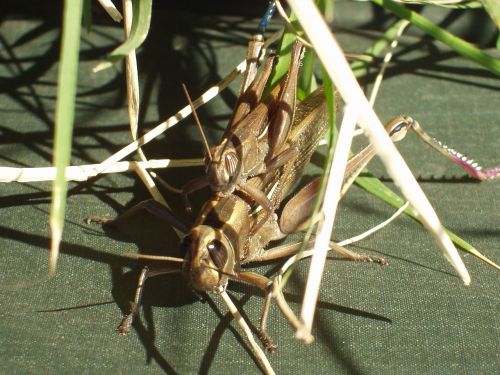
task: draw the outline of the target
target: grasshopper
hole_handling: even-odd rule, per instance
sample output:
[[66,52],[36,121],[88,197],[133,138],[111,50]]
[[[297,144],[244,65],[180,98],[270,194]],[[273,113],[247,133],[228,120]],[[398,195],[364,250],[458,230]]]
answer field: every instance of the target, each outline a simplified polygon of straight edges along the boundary
[[[271,280],[259,274],[241,269],[243,265],[253,262],[266,261],[284,257],[297,251],[286,247],[270,251],[264,250],[268,243],[273,240],[284,238],[287,234],[280,230],[276,214],[268,215],[262,210],[252,215],[249,215],[258,205],[245,195],[237,192],[233,194],[213,194],[202,208],[196,220],[181,244],[181,248],[185,255],[184,259],[138,255],[137,259],[160,261],[165,265],[144,268],[140,275],[136,295],[130,314],[125,317],[119,327],[119,331],[123,334],[127,333],[138,310],[145,280],[150,277],[164,273],[181,272],[188,283],[195,291],[210,291],[215,292],[225,289],[230,279],[246,282],[266,291],[266,300],[262,314],[260,331],[262,340],[266,348],[271,351],[275,348],[266,334],[265,323],[271,297]],[[265,194],[271,194],[272,209],[276,209],[288,191],[300,177],[303,169],[308,162],[326,128],[326,103],[322,92],[318,91],[297,107],[295,120],[286,143],[290,147],[295,147],[301,151],[284,166],[248,179],[246,184],[260,190]],[[141,206],[155,212],[166,211],[151,200]],[[267,220],[252,237],[252,228],[260,221],[262,216],[266,216]],[[168,221],[182,230],[186,230],[169,216]],[[280,294],[280,305],[284,304],[284,299]]]
[[249,45],[247,59],[250,73],[245,77],[242,83],[242,92],[239,98],[233,115],[220,143],[207,150],[206,159],[206,176],[194,180],[183,187],[183,197],[187,210],[191,211],[190,205],[187,198],[188,194],[205,186],[210,186],[213,191],[223,195],[232,193],[236,190],[241,191],[263,207],[271,215],[273,206],[266,196],[259,190],[253,188],[252,184],[244,184],[248,178],[279,168],[295,157],[298,149],[284,146],[293,121],[296,104],[295,94],[300,63],[303,55],[303,46],[299,41],[295,44],[292,51],[290,69],[287,75],[281,82],[270,94],[266,101],[261,101],[262,93],[270,75],[275,61],[275,56],[271,55],[266,61],[263,69],[259,77],[255,79],[255,66],[258,54],[256,45],[260,41],[255,38]]

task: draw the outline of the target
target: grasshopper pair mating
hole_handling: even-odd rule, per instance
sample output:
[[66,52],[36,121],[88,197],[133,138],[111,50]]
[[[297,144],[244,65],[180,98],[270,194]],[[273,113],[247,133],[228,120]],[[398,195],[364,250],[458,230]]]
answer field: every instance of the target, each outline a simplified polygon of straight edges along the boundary
[[[166,273],[181,272],[189,284],[197,291],[218,291],[225,289],[230,278],[246,282],[266,292],[266,299],[261,317],[260,334],[265,347],[271,352],[275,348],[268,336],[265,328],[271,297],[271,280],[257,273],[241,270],[241,266],[248,263],[267,261],[285,257],[297,252],[299,243],[264,251],[269,242],[284,238],[287,234],[295,231],[302,223],[293,221],[305,219],[310,214],[292,215],[287,219],[283,216],[279,219],[274,212],[291,188],[299,178],[326,129],[327,119],[326,103],[321,89],[299,105],[295,104],[295,90],[303,47],[298,42],[294,47],[291,67],[287,76],[270,95],[267,102],[260,101],[264,86],[270,74],[274,57],[268,59],[259,78],[254,80],[242,94],[229,128],[222,141],[207,158],[207,175],[201,185],[198,181],[188,186],[204,186],[211,182],[215,192],[205,204],[181,245],[185,259],[139,256],[144,260],[164,261],[166,266],[146,267],[141,273],[135,300],[131,313],[125,317],[119,328],[121,333],[127,333],[139,306],[144,282],[149,277]],[[294,327],[298,328],[300,323],[294,316],[290,316],[283,295],[278,293],[277,297],[278,304]],[[166,211],[151,200],[140,205],[153,212]],[[292,200],[293,207],[286,207],[288,211],[304,210],[303,201]],[[163,213],[161,217],[168,217],[168,221],[182,231],[187,230],[170,216]],[[251,214],[259,206],[265,208],[257,213]]]
[[[244,264],[274,260],[295,254],[301,246],[297,242],[271,249],[265,250],[269,243],[303,229],[310,219],[315,194],[319,185],[317,180],[304,188],[285,205],[279,217],[275,212],[300,176],[326,129],[327,111],[323,90],[319,89],[302,102],[296,102],[295,93],[297,78],[303,48],[299,42],[294,46],[290,69],[285,79],[274,89],[266,100],[262,100],[262,93],[272,70],[274,57],[267,58],[259,78],[255,75],[258,53],[254,45],[260,42],[254,39],[249,50],[249,73],[243,81],[241,94],[229,126],[220,143],[207,152],[206,175],[186,186],[183,195],[186,201],[189,193],[205,186],[211,186],[213,194],[203,207],[190,229],[184,226],[167,210],[152,201],[147,201],[139,206],[158,214],[180,230],[188,233],[181,243],[184,258],[157,257],[142,255],[135,257],[152,263],[141,271],[138,285],[131,313],[124,318],[119,328],[122,334],[127,333],[139,308],[144,284],[149,277],[172,272],[182,273],[188,283],[196,290],[218,292],[225,289],[230,279],[254,285],[266,293],[259,329],[264,346],[271,352],[275,347],[266,332],[267,315],[272,297],[272,280],[259,274],[241,268]],[[368,146],[349,161],[346,173],[344,191],[374,154],[372,146]],[[401,139],[409,128],[420,129],[417,122],[408,117],[399,116],[387,124],[386,129],[394,141]],[[297,330],[302,324],[289,309],[283,295],[279,292],[274,294],[279,308],[293,327]],[[383,259],[358,255],[341,248],[334,248],[343,254],[357,260],[384,262]],[[461,158],[472,169],[477,168]]]

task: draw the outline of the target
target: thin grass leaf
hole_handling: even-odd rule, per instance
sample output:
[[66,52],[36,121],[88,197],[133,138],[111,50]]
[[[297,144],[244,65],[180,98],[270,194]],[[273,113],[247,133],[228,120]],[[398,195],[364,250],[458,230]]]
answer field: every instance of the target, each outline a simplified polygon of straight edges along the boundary
[[[386,50],[395,38],[400,28],[407,20],[400,20],[396,22],[385,31],[382,37],[374,43],[374,44],[364,51],[363,55],[364,54],[378,58],[382,58]],[[368,70],[371,65],[370,62],[363,61],[355,61],[351,64],[351,68],[353,72],[358,79],[363,76],[368,74]]]
[[92,24],[92,13],[91,0],[84,0],[83,7],[83,9],[82,22],[87,33],[87,34],[91,34]]
[[[362,188],[390,205],[397,208],[401,207],[405,202],[402,198],[385,185],[377,178],[368,172],[362,176],[360,176],[356,179],[356,183]],[[500,270],[500,266],[480,253],[475,247],[456,235],[456,234],[445,228],[447,233],[453,242],[463,250],[472,254],[482,260]],[[410,206],[403,211],[414,219],[422,223],[420,218]]]
[[493,73],[500,76],[500,60],[496,59],[480,50],[469,43],[457,37],[445,30],[439,27],[421,15],[406,8],[390,0],[371,0],[376,4],[392,12],[398,16],[411,22],[412,24],[441,42],[447,45],[461,55],[483,66]]
[[482,7],[480,0],[476,1],[477,0],[394,0],[397,2],[407,4],[431,5],[449,8],[456,9],[473,9]]
[[94,68],[94,72],[109,68],[114,64],[127,56],[132,51],[140,46],[145,39],[149,31],[152,9],[152,0],[133,0],[133,15],[131,31],[128,39],[109,54],[106,61],[99,64]]
[[55,120],[55,133],[53,165],[58,169],[52,190],[52,202],[50,215],[51,241],[51,247],[49,263],[49,276],[55,273],[60,243],[62,236],[66,200],[67,182],[65,176],[65,169],[69,163],[71,152],[71,146],[77,78],[83,0],[66,0],[64,4],[62,42],[58,76],[57,97]]
[[[269,81],[270,83],[266,89],[266,95],[287,73],[289,68],[291,52],[293,43],[297,40],[297,35],[304,38],[304,34],[294,14],[292,12],[289,17],[292,27],[296,30],[297,34],[287,29],[285,29],[277,50],[277,54],[279,58],[278,62],[275,67]],[[314,68],[314,52],[307,47],[303,60],[297,87],[297,97],[302,100],[317,87],[313,72]]]
[[500,1],[496,0],[479,0],[483,5],[485,9],[488,13],[499,30],[500,28]]
[[[323,170],[319,191],[315,199],[313,210],[311,217],[316,218],[318,217],[325,194],[327,178],[327,172],[330,168],[333,158],[337,136],[336,121],[336,112],[335,89],[332,82],[322,66],[322,75],[328,111],[328,128],[327,137],[328,149],[322,170]],[[299,260],[306,247],[311,237],[314,228],[314,224],[318,221],[314,218],[303,237],[301,247],[297,254],[296,260]],[[283,275],[281,286],[284,288],[288,280],[295,268],[296,263],[293,263]]]

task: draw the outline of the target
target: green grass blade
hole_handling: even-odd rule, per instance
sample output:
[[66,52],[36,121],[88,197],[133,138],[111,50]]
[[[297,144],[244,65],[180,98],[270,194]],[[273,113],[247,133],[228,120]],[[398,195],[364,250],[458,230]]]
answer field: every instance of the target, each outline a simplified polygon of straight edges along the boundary
[[[292,26],[295,30],[296,34],[286,28],[277,50],[277,54],[280,58],[274,69],[270,79],[270,83],[266,91],[266,95],[286,74],[288,71],[292,46],[297,37],[305,38],[305,34],[302,29],[295,15],[291,12],[289,19]],[[297,96],[301,101],[317,88],[317,83],[315,79],[314,72],[315,54],[311,48],[307,48],[302,63],[297,89]],[[333,19],[333,11],[334,7],[333,2],[325,0],[318,0],[317,3],[320,10],[325,16],[326,19],[332,21]]]
[[480,0],[484,7],[497,27],[499,30],[500,28],[500,2],[497,0]]
[[[384,52],[395,38],[398,31],[402,24],[407,21],[403,20],[399,20],[391,26],[384,32],[383,36],[367,49],[362,53],[374,57],[383,57]],[[351,68],[353,71],[355,76],[359,78],[367,74],[369,66],[373,63],[370,62],[362,61],[355,61],[351,64]]]
[[[287,74],[290,62],[292,46],[296,39],[296,35],[289,30],[285,29],[276,52],[279,57],[278,63],[275,66],[267,87],[266,94]],[[301,28],[296,18],[292,13],[289,17],[292,25],[295,29],[300,37],[304,37],[304,33]],[[304,69],[301,69],[298,86],[303,90],[310,84],[306,83],[310,80],[305,76]],[[309,48],[304,57],[304,61],[308,61],[308,66],[310,64],[308,55],[313,55]],[[306,69],[307,70],[312,69],[312,67]]]
[[[330,166],[333,160],[337,131],[335,124],[336,122],[336,116],[335,89],[332,82],[324,69],[322,68],[323,85],[324,87],[328,111],[328,130],[327,134],[328,148],[323,168],[323,173],[319,191],[315,199],[312,217],[317,219],[325,193],[327,180],[327,175],[326,171],[330,170]],[[305,234],[302,240],[302,245],[297,254],[297,259],[300,259],[300,255],[305,249],[306,244],[309,242],[314,226],[317,220],[313,218],[312,222]],[[296,263],[293,263],[284,274],[282,278],[282,288],[284,288],[290,275],[293,273]]]
[[314,76],[314,65],[315,59],[314,52],[308,48],[305,53],[304,57],[302,61],[302,67],[297,86],[297,97],[301,100],[305,99],[308,95],[316,89],[318,85]]
[[91,0],[84,0],[83,5],[83,13],[82,20],[85,29],[88,34],[90,34],[92,29],[92,13]]
[[470,9],[481,8],[482,4],[478,1],[474,0],[456,0],[452,1],[446,0],[399,0],[397,1],[404,4],[415,5],[415,4],[422,5],[428,5],[437,6],[445,8],[458,9]]
[[55,134],[53,163],[57,168],[56,178],[53,184],[52,193],[52,202],[50,215],[51,239],[51,250],[49,264],[49,274],[53,274],[55,270],[63,228],[65,207],[66,202],[67,182],[65,178],[65,169],[68,165],[70,159],[77,77],[82,14],[83,0],[66,0],[64,4],[62,42],[58,76],[57,97],[55,120]]
[[99,71],[108,68],[125,57],[133,50],[138,48],[144,41],[149,31],[152,9],[152,0],[133,0],[133,14],[131,31],[128,39],[109,54],[106,61],[99,64],[94,69],[94,71]]
[[480,50],[469,43],[457,37],[445,30],[439,27],[421,15],[408,9],[405,7],[390,0],[371,0],[376,4],[392,12],[398,16],[411,22],[412,24],[441,42],[447,45],[463,56],[481,65],[489,70],[493,73],[500,76],[500,60],[496,59]]

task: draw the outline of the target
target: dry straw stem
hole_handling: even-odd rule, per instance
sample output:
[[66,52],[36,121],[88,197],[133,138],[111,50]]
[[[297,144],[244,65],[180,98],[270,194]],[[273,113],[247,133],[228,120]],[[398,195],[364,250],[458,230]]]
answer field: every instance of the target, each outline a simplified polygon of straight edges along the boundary
[[358,242],[381,229],[397,218],[409,205],[409,201],[406,201],[390,218],[374,227],[364,232],[359,235],[346,240],[342,241],[337,244],[340,246],[346,246],[353,243]]
[[[140,95],[137,62],[135,48],[125,57],[125,71],[127,87],[127,91],[128,113],[130,129],[133,141],[137,141]],[[139,164],[134,164],[134,169],[144,183],[152,198],[167,207],[170,207],[162,196],[151,177],[156,177],[156,173],[152,172],[150,177],[147,170]],[[124,24],[125,38],[128,39],[131,31],[133,15],[133,9],[132,0],[122,0],[124,12]],[[141,148],[137,148],[137,154],[144,163],[147,159]]]
[[[319,285],[323,271],[334,222],[336,210],[340,199],[340,194],[354,131],[356,125],[358,112],[354,105],[348,104],[345,109],[343,121],[340,130],[332,164],[331,164],[327,182],[322,210],[324,214],[323,219],[319,222],[316,235],[313,258],[309,272],[308,285]],[[302,317],[307,316],[314,316],[314,311],[319,291],[319,287],[311,290],[311,292],[304,295],[302,311]],[[297,338],[303,340],[311,335],[311,331],[306,324],[306,332],[301,329],[297,331]],[[335,173],[330,173],[331,171],[335,171]],[[327,209],[330,214],[326,213]]]
[[123,17],[112,2],[111,0],[97,0],[100,4],[108,14],[115,22],[119,22],[121,21]]
[[397,46],[400,38],[404,31],[410,24],[410,22],[406,20],[403,20],[397,31],[394,39],[393,39],[385,56],[380,70],[375,80],[372,91],[370,96],[369,104],[373,107],[381,84],[383,79],[384,74],[389,63],[392,58],[394,50]]
[[229,310],[247,338],[251,349],[254,354],[259,362],[265,374],[275,374],[275,373],[268,359],[254,338],[251,330],[245,320],[241,315],[229,296],[225,290],[219,292],[219,294],[222,298]]
[[[388,219],[374,227],[352,238],[344,240],[336,244],[330,240],[324,247],[328,251],[336,249],[337,252],[345,246],[361,240],[365,238],[388,225],[400,215],[409,204],[409,202],[407,202],[401,207]],[[289,258],[280,269],[277,276],[274,281],[273,286],[273,292],[274,296],[278,296],[282,291],[283,285],[282,287],[283,276],[293,264],[305,258],[313,256],[318,250],[314,248],[295,255]],[[282,303],[284,299],[277,298],[277,303],[280,304],[282,311],[289,311],[285,314],[290,322],[299,322],[293,325],[300,330],[300,339],[306,343],[310,343],[314,341],[313,336],[307,332],[295,316],[294,312],[289,307],[286,303]]]
[[[105,160],[96,168],[95,173],[96,174],[102,173],[115,163],[121,160],[136,150],[141,146],[151,141],[168,129],[174,126],[181,120],[189,116],[192,112],[190,105],[187,105],[174,115],[170,117],[142,136]],[[241,62],[238,66],[216,85],[209,89],[193,102],[195,110],[215,97],[229,85],[237,76],[245,71],[246,67],[246,60]],[[264,47],[267,47],[275,41],[281,36],[282,30],[274,33],[271,37],[266,40]]]
[[[325,68],[347,105],[352,105],[359,110],[358,118],[360,126],[364,129],[379,156],[382,160],[388,172],[421,217],[426,228],[432,233],[446,257],[456,270],[466,285],[470,284],[470,277],[456,249],[444,230],[436,214],[404,161],[387,134],[356,80],[338,44],[313,3],[309,0],[290,0],[289,4],[296,15],[302,27],[308,36]],[[308,331],[311,331],[316,302],[308,295],[317,295],[319,284],[312,284],[308,281],[303,301],[311,301],[313,306],[303,306],[301,317]],[[330,209],[325,213],[331,215]],[[336,178],[341,179],[340,173]],[[313,277],[311,272],[309,277]]]
[[[111,167],[102,173],[117,173],[135,171],[136,165],[146,169],[174,168],[189,167],[195,167],[204,165],[203,157],[193,159],[178,159],[174,160],[168,159],[152,159],[144,162],[124,161],[116,163]],[[20,168],[10,167],[0,167],[0,183],[20,182],[54,181],[56,174],[56,167],[50,167]],[[65,177],[67,181],[84,181],[96,176],[95,172],[100,164],[88,164],[90,165],[72,166],[65,167]]]

